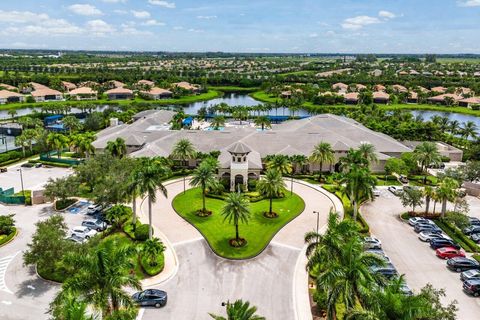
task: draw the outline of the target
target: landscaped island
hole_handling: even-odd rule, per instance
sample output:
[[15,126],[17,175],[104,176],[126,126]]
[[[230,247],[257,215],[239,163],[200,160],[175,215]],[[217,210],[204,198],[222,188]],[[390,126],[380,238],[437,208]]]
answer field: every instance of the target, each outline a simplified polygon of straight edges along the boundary
[[201,217],[197,215],[198,209],[202,207],[202,194],[200,188],[193,188],[175,197],[172,203],[175,210],[178,214],[199,230],[206,239],[213,251],[220,256],[231,259],[246,259],[254,257],[264,250],[276,233],[288,223],[302,213],[305,207],[304,201],[298,195],[294,194],[286,193],[284,198],[273,199],[273,204],[275,211],[279,216],[276,218],[266,218],[263,213],[269,211],[269,200],[267,199],[250,203],[251,218],[248,224],[240,224],[240,235],[247,240],[247,244],[239,248],[235,248],[229,245],[229,241],[235,236],[235,227],[226,221],[221,213],[225,201],[218,199],[206,198],[206,205],[207,209],[212,211],[212,215],[208,217]]

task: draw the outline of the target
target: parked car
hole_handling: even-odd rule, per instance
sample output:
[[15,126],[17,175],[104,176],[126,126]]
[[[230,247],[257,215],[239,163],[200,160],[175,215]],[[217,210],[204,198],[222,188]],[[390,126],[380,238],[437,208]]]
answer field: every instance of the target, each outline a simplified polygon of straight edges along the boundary
[[472,269],[474,270],[468,270],[461,273],[460,276],[461,281],[472,280],[480,280],[480,270],[476,270]]
[[8,171],[9,170],[5,167],[0,167],[0,173],[3,173]]
[[477,226],[480,226],[480,219],[479,219],[475,217],[469,217],[469,221],[470,225],[475,226],[473,225]]
[[92,204],[88,206],[87,211],[87,215],[94,215],[94,214],[102,211],[103,207],[102,205],[98,204]]
[[447,239],[434,239],[430,241],[430,247],[434,249],[437,249],[445,247],[451,247],[456,249],[460,249],[460,246],[451,240]]
[[393,186],[389,186],[387,189],[392,193],[395,195],[399,195],[402,190],[400,187]]
[[402,284],[400,287],[400,291],[404,294],[408,296],[413,296],[414,293],[413,292],[410,287],[409,288],[407,284]]
[[478,244],[480,244],[480,233],[473,233],[475,234],[470,234],[470,236],[469,236],[471,240]]
[[409,181],[407,177],[403,175],[400,175],[399,177],[399,181],[404,184],[407,184]]
[[464,234],[468,235],[476,233],[480,233],[480,226],[472,225],[474,226],[469,227],[464,229],[463,232]]
[[30,168],[34,167],[34,164],[30,163],[26,162],[28,163],[24,163],[20,166],[23,168]]
[[468,294],[472,295],[476,297],[480,296],[480,280],[468,280],[463,283],[463,290]]
[[390,258],[385,254],[383,250],[379,249],[368,249],[364,252],[374,254],[378,256],[384,260],[384,261],[389,263],[390,262]]
[[441,234],[442,232],[442,231],[438,226],[429,224],[418,224],[414,227],[414,231],[417,233],[424,232],[428,232]]
[[99,219],[87,219],[82,222],[82,226],[84,226],[97,231],[98,232],[104,231],[107,227],[107,223]]
[[465,257],[465,253],[462,250],[456,249],[452,247],[444,247],[436,249],[436,253],[437,257],[444,259],[448,259],[456,257]]
[[79,226],[72,229],[71,234],[80,237],[87,239],[88,239],[94,236],[94,235],[98,232],[94,230],[84,226]]
[[389,263],[385,266],[374,266],[370,268],[372,272],[381,274],[382,275],[388,279],[390,279],[396,276],[398,276],[398,273],[393,264]]
[[366,237],[363,239],[364,245],[364,249],[381,249],[381,241],[375,237],[373,236],[369,236],[371,237]]
[[380,190],[376,189],[375,187],[373,190],[373,194],[375,197],[379,197],[381,195]]
[[475,260],[463,257],[458,257],[447,260],[447,266],[450,270],[454,271],[459,272],[470,270],[480,270],[480,263],[479,263]]
[[415,226],[418,223],[423,222],[427,222],[425,221],[429,220],[422,217],[413,217],[409,219],[408,222],[411,226]]
[[155,289],[150,289],[146,290],[143,290],[145,291],[135,293],[132,297],[135,302],[140,306],[153,306],[157,308],[164,307],[167,303],[167,301],[168,297],[166,292],[161,290]]
[[422,241],[426,242],[430,242],[433,239],[447,239],[451,240],[449,237],[442,233],[436,233],[428,231],[423,231],[425,232],[420,232],[418,238]]
[[72,241],[76,243],[82,243],[86,241],[86,238],[81,237],[75,234],[73,234],[68,237],[65,239]]

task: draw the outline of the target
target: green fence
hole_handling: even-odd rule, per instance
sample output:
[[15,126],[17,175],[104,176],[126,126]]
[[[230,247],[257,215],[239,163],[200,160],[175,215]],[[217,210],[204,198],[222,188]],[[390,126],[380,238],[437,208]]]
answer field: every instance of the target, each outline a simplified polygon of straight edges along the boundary
[[0,202],[2,202],[6,204],[25,204],[25,196],[19,195],[15,195],[14,188],[12,188],[4,190],[0,187]]
[[51,151],[53,152],[48,152],[50,153],[40,155],[40,160],[43,161],[72,165],[72,166],[80,164],[82,161],[82,160],[63,158],[58,158],[57,156],[57,152],[55,151]]

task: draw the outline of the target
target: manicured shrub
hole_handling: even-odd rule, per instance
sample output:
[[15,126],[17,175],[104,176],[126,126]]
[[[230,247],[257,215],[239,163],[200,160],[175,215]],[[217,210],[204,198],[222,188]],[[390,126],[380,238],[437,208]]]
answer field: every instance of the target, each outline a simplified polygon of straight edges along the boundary
[[77,199],[67,198],[69,199],[61,200],[57,200],[55,203],[55,209],[58,210],[62,210],[72,205],[77,202]]
[[139,241],[144,241],[148,239],[149,235],[149,225],[147,224],[143,224],[139,226],[138,226],[135,231],[135,239]]

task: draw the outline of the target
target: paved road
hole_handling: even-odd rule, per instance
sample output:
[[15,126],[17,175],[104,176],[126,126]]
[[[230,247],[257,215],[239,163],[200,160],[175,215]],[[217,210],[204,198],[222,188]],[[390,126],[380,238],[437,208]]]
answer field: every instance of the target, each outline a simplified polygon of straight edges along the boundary
[[[208,319],[208,312],[225,313],[220,302],[240,298],[249,301],[258,308],[259,314],[275,320],[295,320],[294,291],[295,286],[303,290],[300,294],[307,293],[307,277],[296,277],[295,270],[298,260],[303,258],[302,250],[304,233],[316,228],[316,215],[312,213],[315,209],[320,212],[320,226],[325,225],[329,209],[333,204],[326,196],[307,186],[296,183],[293,189],[305,199],[306,207],[303,213],[279,232],[264,252],[254,259],[243,261],[232,261],[220,258],[211,251],[199,232],[175,213],[170,203],[174,196],[182,191],[182,183],[167,185],[169,200],[158,194],[158,200],[154,207],[154,223],[167,237],[173,244],[178,257],[179,267],[177,275],[162,285],[156,287],[166,290],[169,294],[168,307],[161,309],[146,309],[143,318],[147,320],[160,318],[181,320]],[[142,206],[142,211],[146,213],[146,202]],[[304,262],[300,260],[300,269],[303,270]],[[306,306],[308,313],[310,306]]]
[[445,288],[447,296],[445,302],[455,299],[459,302],[458,319],[467,320],[479,319],[480,310],[480,299],[470,297],[463,293],[459,274],[449,271],[444,260],[437,258],[434,251],[427,244],[420,241],[418,236],[408,224],[401,221],[398,216],[405,211],[398,198],[383,189],[382,195],[373,202],[367,204],[362,207],[362,213],[369,224],[371,232],[381,239],[384,250],[401,274],[405,274],[408,285],[417,292],[429,282],[436,288]]
[[[46,312],[50,303],[58,290],[59,286],[38,278],[33,267],[27,267],[23,266],[23,251],[27,249],[27,245],[30,241],[31,237],[35,230],[34,224],[38,221],[46,219],[53,214],[50,204],[29,207],[21,206],[6,206],[0,205],[0,214],[14,213],[19,232],[16,238],[11,242],[0,249],[0,319],[5,320],[41,320],[49,318]],[[73,214],[68,213],[64,215],[67,224],[72,226],[80,225],[84,217],[83,215]]]

